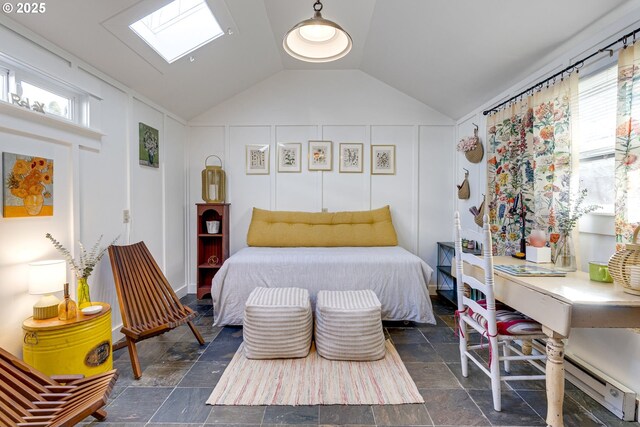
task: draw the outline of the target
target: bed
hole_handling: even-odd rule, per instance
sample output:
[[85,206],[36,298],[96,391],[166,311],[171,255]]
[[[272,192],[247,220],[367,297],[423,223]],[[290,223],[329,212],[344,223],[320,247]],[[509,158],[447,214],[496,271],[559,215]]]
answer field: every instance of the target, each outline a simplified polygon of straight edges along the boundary
[[427,286],[433,271],[423,260],[397,245],[397,238],[391,222],[389,207],[373,211],[338,213],[288,213],[254,210],[247,240],[250,246],[242,249],[227,259],[212,281],[212,293],[215,325],[241,325],[243,321],[244,305],[254,287],[300,287],[308,289],[314,305],[318,290],[349,290],[372,289],[381,301],[383,320],[435,323]]

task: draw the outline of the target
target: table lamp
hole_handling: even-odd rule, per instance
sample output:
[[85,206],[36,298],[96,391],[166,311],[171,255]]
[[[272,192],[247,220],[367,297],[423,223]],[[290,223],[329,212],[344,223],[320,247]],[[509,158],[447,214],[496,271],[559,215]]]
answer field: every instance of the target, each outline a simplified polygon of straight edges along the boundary
[[41,299],[33,306],[33,318],[37,320],[47,319],[58,316],[58,305],[61,301],[52,293],[62,291],[66,280],[66,262],[63,260],[47,260],[29,263],[29,293],[33,295],[43,295]]

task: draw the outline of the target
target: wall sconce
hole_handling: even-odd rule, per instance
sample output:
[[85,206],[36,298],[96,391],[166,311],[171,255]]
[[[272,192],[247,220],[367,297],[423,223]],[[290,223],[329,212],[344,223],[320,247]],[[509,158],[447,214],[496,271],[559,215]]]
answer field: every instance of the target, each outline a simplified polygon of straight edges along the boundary
[[33,306],[33,318],[37,320],[47,319],[58,316],[58,305],[60,301],[57,297],[52,294],[63,290],[67,274],[66,265],[66,261],[62,260],[48,260],[29,263],[29,293],[33,295],[43,295],[41,299]]
[[[202,199],[208,203],[225,203],[225,173],[222,167],[222,160],[217,155],[210,155],[205,160],[205,168],[202,172]],[[221,164],[218,166],[213,166],[207,165],[207,160],[212,157],[216,157]]]

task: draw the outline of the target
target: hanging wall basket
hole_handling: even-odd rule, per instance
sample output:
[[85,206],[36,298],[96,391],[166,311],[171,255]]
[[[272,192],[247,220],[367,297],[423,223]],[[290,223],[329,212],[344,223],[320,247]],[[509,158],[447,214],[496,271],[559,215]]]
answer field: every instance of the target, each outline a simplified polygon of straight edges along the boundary
[[481,142],[478,139],[478,143],[477,143],[475,148],[469,151],[465,152],[465,156],[468,161],[475,164],[475,163],[479,163],[482,161],[484,154],[484,150]]
[[463,182],[459,185],[457,185],[458,191],[458,198],[464,200],[469,199],[470,197],[470,186],[468,180],[469,171],[465,169],[465,177]]

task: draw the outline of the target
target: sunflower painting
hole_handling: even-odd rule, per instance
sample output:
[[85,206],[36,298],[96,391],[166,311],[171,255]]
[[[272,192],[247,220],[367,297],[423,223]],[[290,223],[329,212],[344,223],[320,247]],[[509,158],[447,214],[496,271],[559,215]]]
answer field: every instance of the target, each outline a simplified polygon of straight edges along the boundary
[[3,216],[5,217],[53,216],[53,160],[40,157],[22,155],[10,153],[3,153],[3,179],[4,183],[3,190]]

